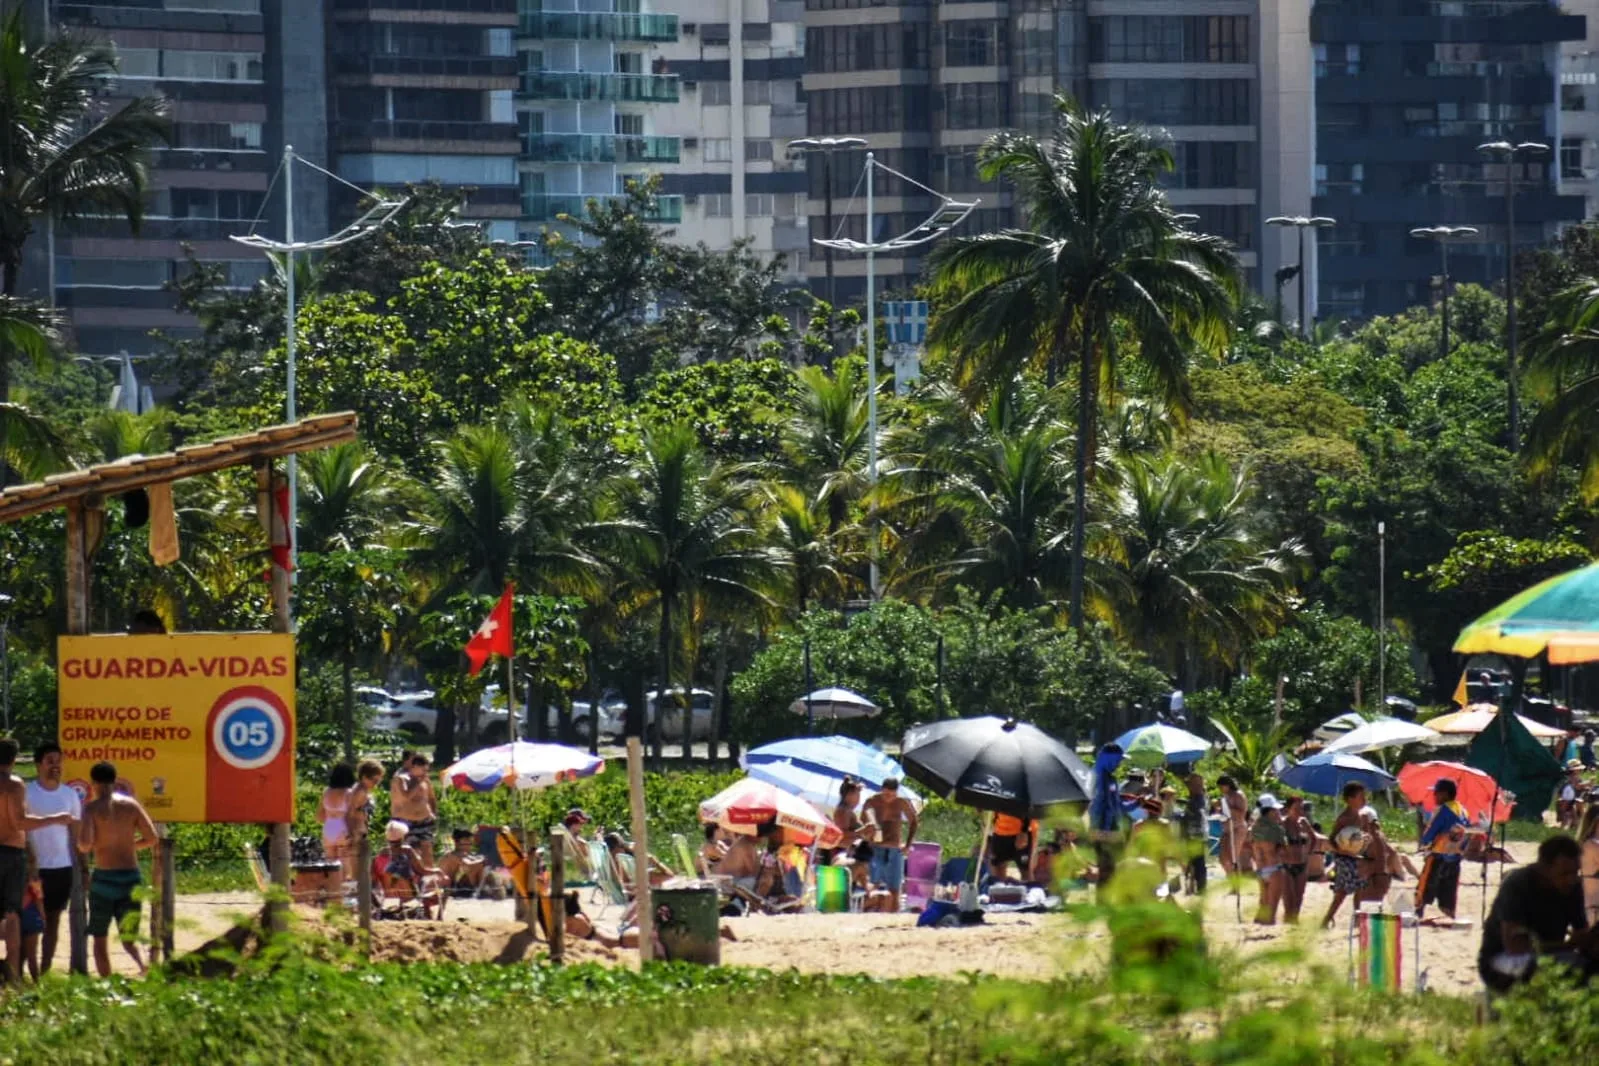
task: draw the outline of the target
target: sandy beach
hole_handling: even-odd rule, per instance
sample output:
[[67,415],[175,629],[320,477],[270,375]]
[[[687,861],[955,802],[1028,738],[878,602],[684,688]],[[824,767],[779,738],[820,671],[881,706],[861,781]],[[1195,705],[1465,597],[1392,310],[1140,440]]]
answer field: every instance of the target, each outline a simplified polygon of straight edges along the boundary
[[[881,977],[948,976],[977,972],[1019,979],[1041,979],[1102,964],[1108,949],[1105,931],[1058,914],[991,915],[980,927],[917,929],[915,914],[802,914],[728,919],[739,941],[722,945],[724,964],[821,973],[864,973]],[[543,940],[530,940],[521,925],[513,921],[511,901],[454,900],[444,921],[377,922],[374,926],[374,957],[383,961],[520,961],[548,951]],[[1309,885],[1300,927],[1254,925],[1255,887],[1246,884],[1241,906],[1222,884],[1214,884],[1206,903],[1206,933],[1213,950],[1235,951],[1245,958],[1293,943],[1337,976],[1350,972],[1349,904],[1332,930],[1318,927],[1332,896],[1329,884]],[[1470,866],[1462,877],[1458,927],[1423,926],[1419,931],[1420,965],[1428,991],[1471,996],[1480,988],[1475,969],[1483,902],[1482,867]],[[259,908],[259,898],[247,892],[180,897],[176,946],[180,956],[227,930],[234,920]],[[569,943],[568,959],[627,965],[636,960],[635,952],[613,952],[590,942]],[[1406,991],[1416,988],[1417,930],[1405,931],[1402,966]],[[587,905],[602,929],[613,928],[620,910]],[[112,956],[117,972],[132,972],[131,960],[113,943]],[[1498,866],[1490,866],[1488,892],[1490,900],[1501,878]],[[1531,860],[1533,845],[1511,845],[1517,859]],[[321,928],[318,911],[299,907],[303,918]],[[1413,893],[1413,880],[1394,889]]]

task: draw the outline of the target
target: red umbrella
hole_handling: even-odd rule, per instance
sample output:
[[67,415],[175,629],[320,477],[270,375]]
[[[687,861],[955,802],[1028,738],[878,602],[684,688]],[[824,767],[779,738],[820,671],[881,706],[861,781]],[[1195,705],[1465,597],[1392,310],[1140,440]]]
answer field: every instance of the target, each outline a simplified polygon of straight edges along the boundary
[[1405,765],[1398,774],[1399,789],[1411,803],[1421,803],[1429,813],[1436,807],[1432,789],[1438,780],[1447,779],[1456,783],[1457,801],[1475,821],[1492,806],[1494,823],[1508,821],[1514,804],[1514,795],[1500,789],[1494,779],[1485,772],[1457,763],[1441,761],[1428,761]]
[[755,836],[759,824],[774,821],[780,827],[794,830],[812,839],[819,838],[822,847],[835,847],[842,843],[842,834],[829,817],[803,798],[752,777],[746,777],[701,803],[699,813],[701,822],[718,824],[732,832]]

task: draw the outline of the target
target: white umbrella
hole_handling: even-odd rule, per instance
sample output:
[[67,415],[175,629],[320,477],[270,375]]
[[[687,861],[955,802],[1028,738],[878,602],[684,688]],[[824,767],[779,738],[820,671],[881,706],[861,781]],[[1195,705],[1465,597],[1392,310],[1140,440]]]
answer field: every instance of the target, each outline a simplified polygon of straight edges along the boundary
[[768,782],[748,777],[737,781],[721,792],[699,804],[699,816],[702,823],[716,823],[731,832],[746,835],[756,835],[759,824],[774,822],[780,827],[795,829],[818,840],[822,847],[837,847],[842,841],[842,833],[827,815],[805,800]]
[[[840,801],[841,778],[787,761],[753,763],[746,768],[749,776],[772,784],[806,800],[825,812],[832,811]],[[900,784],[899,795],[910,802],[917,811],[922,810],[923,800],[910,786]],[[861,784],[860,802],[870,799],[877,792],[868,785]]]
[[1345,753],[1354,754],[1413,743],[1435,741],[1441,738],[1437,732],[1425,726],[1390,717],[1382,717],[1362,724],[1327,744],[1323,751],[1330,753]]
[[473,752],[440,772],[441,783],[446,787],[469,792],[486,792],[502,787],[524,790],[542,789],[561,782],[572,781],[602,773],[605,766],[604,761],[581,750],[561,745],[518,741]]
[[869,700],[859,694],[847,689],[838,687],[829,687],[814,691],[807,696],[802,695],[789,705],[790,712],[800,715],[812,714],[816,719],[849,719],[871,717],[880,713],[880,709]]
[[1366,720],[1358,712],[1350,711],[1332,718],[1318,727],[1312,734],[1313,738],[1325,744],[1333,741],[1345,734],[1365,724]]

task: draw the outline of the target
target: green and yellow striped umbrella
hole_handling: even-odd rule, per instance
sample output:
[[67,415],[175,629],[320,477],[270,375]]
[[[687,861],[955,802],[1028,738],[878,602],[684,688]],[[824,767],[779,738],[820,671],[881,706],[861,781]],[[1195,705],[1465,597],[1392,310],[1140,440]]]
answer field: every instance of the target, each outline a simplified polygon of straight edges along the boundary
[[1461,654],[1493,653],[1528,659],[1547,653],[1552,664],[1599,661],[1599,564],[1594,564],[1546,580],[1520,593],[1463,628],[1452,649]]

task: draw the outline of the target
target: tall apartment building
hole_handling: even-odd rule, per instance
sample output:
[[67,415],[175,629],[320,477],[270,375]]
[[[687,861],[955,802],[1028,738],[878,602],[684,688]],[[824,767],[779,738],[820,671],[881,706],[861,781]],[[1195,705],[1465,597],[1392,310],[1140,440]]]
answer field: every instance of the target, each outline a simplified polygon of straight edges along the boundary
[[[519,149],[514,102],[519,70],[515,44],[518,20],[515,0],[329,0],[327,66],[329,137],[336,172],[356,186],[394,190],[410,184],[435,181],[467,196],[461,217],[483,221],[494,239],[513,240],[520,211],[516,159]],[[353,216],[357,193],[338,185],[331,200],[333,226]]]
[[726,249],[738,240],[749,240],[752,251],[764,258],[781,255],[790,278],[803,285],[810,248],[806,208],[807,179],[803,161],[788,154],[787,144],[806,135],[804,10],[802,0],[676,0],[681,32],[676,41],[664,43],[659,54],[666,69],[678,77],[682,90],[677,102],[660,106],[653,117],[658,129],[672,133],[681,153],[659,168],[664,174],[664,192],[683,197],[682,221],[674,227],[679,241]]
[[[680,78],[668,72],[659,47],[677,39],[679,27],[677,16],[639,11],[629,0],[551,0],[562,6],[547,8],[536,0],[521,0],[517,48],[521,74],[515,109],[522,151],[518,167],[521,227],[526,238],[546,227],[558,227],[559,214],[581,216],[586,199],[604,199],[622,195],[628,181],[659,170],[680,159],[680,139],[661,133],[661,111],[680,100]],[[656,221],[675,223],[682,218],[682,196],[668,195],[658,199]]]
[[1562,10],[1587,18],[1587,31],[1584,40],[1562,42],[1560,48],[1560,138],[1558,148],[1558,189],[1563,195],[1582,196],[1585,205],[1582,218],[1589,221],[1599,217],[1599,0],[1575,0],[1564,5]]
[[1561,194],[1558,185],[1563,114],[1559,103],[1559,42],[1584,40],[1586,20],[1540,0],[1318,0],[1310,22],[1315,54],[1316,143],[1314,212],[1338,220],[1321,242],[1320,305],[1321,316],[1358,317],[1390,313],[1428,301],[1440,258],[1435,244],[1409,236],[1412,227],[1465,224],[1481,231],[1475,242],[1451,246],[1450,275],[1457,282],[1495,283],[1502,279],[1507,232],[1504,190],[1508,165],[1477,151],[1484,141],[1541,142],[1558,150],[1550,158],[1520,160],[1508,166],[1516,185],[1516,242],[1524,248],[1548,238],[1561,224],[1584,217],[1583,197]]
[[[1168,182],[1173,202],[1199,217],[1195,225],[1233,240],[1252,281],[1267,278],[1284,262],[1281,242],[1263,239],[1264,216],[1308,207],[1310,166],[1303,131],[1309,124],[1309,98],[1292,73],[1308,67],[1306,0],[1193,0],[1040,0],[876,6],[864,0],[807,0],[807,96],[812,136],[851,134],[868,138],[880,162],[949,196],[982,198],[981,206],[961,228],[968,233],[1019,223],[1008,187],[983,183],[975,172],[978,147],[996,131],[1012,128],[1047,136],[1053,123],[1052,99],[1057,87],[1126,119],[1166,128],[1178,166]],[[879,184],[877,240],[908,231],[937,204],[920,188],[891,176]],[[922,261],[913,256],[877,262],[883,290],[907,290],[918,281]],[[856,193],[861,154],[834,157],[833,190],[835,206]],[[859,300],[864,288],[864,264],[838,260],[839,291]],[[822,160],[811,161],[811,224],[821,230]],[[847,235],[865,239],[864,207],[858,199],[842,212]],[[818,284],[826,265],[820,255],[811,262],[812,284]]]
[[262,214],[270,173],[277,163],[268,134],[282,127],[269,98],[268,32],[276,10],[263,11],[260,0],[146,0],[140,3],[59,4],[46,14],[51,24],[63,24],[112,39],[121,58],[121,76],[108,89],[112,101],[158,90],[172,101],[172,145],[154,154],[145,222],[135,236],[125,223],[84,220],[39,231],[30,247],[35,291],[50,295],[69,318],[76,350],[89,354],[144,353],[153,349],[152,328],[181,336],[192,324],[174,310],[172,294],[163,288],[185,267],[184,243],[200,258],[223,264],[232,285],[252,284],[267,268],[261,256],[228,240]]

